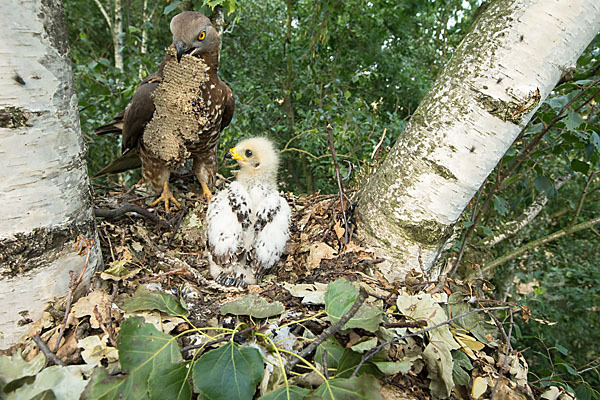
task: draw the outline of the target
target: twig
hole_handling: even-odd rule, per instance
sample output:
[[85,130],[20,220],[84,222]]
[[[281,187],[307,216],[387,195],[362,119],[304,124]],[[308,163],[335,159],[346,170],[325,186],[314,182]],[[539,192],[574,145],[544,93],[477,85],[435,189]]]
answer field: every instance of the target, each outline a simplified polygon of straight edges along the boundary
[[528,243],[525,245],[509,253],[494,260],[485,266],[482,270],[484,272],[488,272],[493,268],[522,254],[529,250],[555,240],[567,235],[592,227],[595,225],[600,223],[600,217],[575,225],[573,225],[548,235]]
[[167,222],[152,213],[146,209],[140,206],[133,204],[127,203],[116,209],[106,209],[94,208],[94,213],[96,217],[111,219],[115,219],[124,215],[130,212],[136,213],[150,220],[156,224],[163,227],[168,228],[173,227]]
[[341,207],[343,220],[345,229],[344,236],[344,246],[348,244],[348,239],[349,235],[348,228],[348,224],[346,216],[346,208],[344,204],[344,198],[345,196],[342,183],[339,167],[336,156],[334,144],[333,140],[332,129],[331,125],[328,123],[326,129],[329,137],[330,149],[332,154],[336,175],[339,193]]
[[[466,242],[474,230],[482,216],[484,211],[488,208],[490,202],[493,198],[494,194],[500,190],[504,181],[516,168],[520,166],[546,134],[556,123],[567,117],[566,110],[581,96],[593,87],[600,83],[600,78],[583,89],[566,104],[559,111],[554,119],[547,124],[544,124],[544,129],[534,137],[524,150],[508,168],[505,172],[499,174],[496,182],[490,191],[488,196],[473,219],[472,220],[473,224],[467,228],[464,237],[462,247],[464,248]],[[451,272],[454,273],[460,264],[464,251],[461,247],[461,252],[453,269]],[[594,98],[599,92],[596,92],[583,103],[586,104]],[[526,131],[523,128],[522,132]]]
[[313,351],[328,338],[335,334],[340,329],[354,316],[366,299],[368,295],[365,289],[361,287],[360,290],[359,295],[350,309],[342,316],[338,322],[330,326],[319,335],[306,347],[297,355],[300,357],[295,357],[291,359],[286,367],[286,371],[290,373],[300,360],[300,358],[304,358]]
[[183,209],[178,217],[174,228],[168,241],[167,246],[170,247],[172,243],[172,242],[176,235],[181,225],[181,223],[186,215],[188,211],[187,207],[183,206],[182,207]]
[[36,335],[31,338],[35,342],[38,347],[46,357],[46,359],[56,365],[65,366],[66,364],[61,360],[50,350],[46,344],[41,338],[39,335]]
[[493,314],[492,317],[500,328],[505,338],[506,342],[506,350],[504,355],[504,359],[502,369],[492,391],[490,396],[490,400],[493,400],[498,386],[506,370],[507,363],[509,354],[512,348],[510,341],[511,339],[512,331],[514,323],[513,318],[512,310],[509,309],[510,315],[510,326],[508,335],[507,336],[501,323],[497,319]]
[[382,323],[383,327],[388,328],[422,328],[428,325],[426,320],[417,320],[415,321],[407,321],[391,323]]
[[69,289],[63,322],[59,331],[59,335],[54,349],[54,353],[57,352],[64,333],[70,312],[72,301],[75,291],[81,282],[86,270],[87,270],[92,247],[94,240],[92,239],[88,241],[81,234],[77,239],[76,246],[79,256],[83,254],[84,249],[88,249],[84,266],[77,279],[76,279],[73,271],[69,271],[70,277]]
[[371,160],[372,160],[378,151],[386,135],[387,129],[388,128],[384,128],[383,132],[379,141],[375,147],[371,155]]
[[502,310],[509,309],[508,305],[507,306],[499,307],[481,308],[472,310],[451,318],[445,321],[425,329],[412,333],[407,334],[399,337],[394,338],[383,343],[378,346],[364,355],[351,376],[351,377],[355,377],[364,363],[381,351],[384,347],[397,342],[408,337],[417,336],[430,331],[438,328],[449,323],[473,313],[482,312]]
[[575,214],[570,224],[571,225],[575,225],[581,212],[584,202],[584,201],[589,189],[589,187],[595,177],[599,172],[600,171],[593,171],[590,175],[586,183],[582,193],[579,200]]

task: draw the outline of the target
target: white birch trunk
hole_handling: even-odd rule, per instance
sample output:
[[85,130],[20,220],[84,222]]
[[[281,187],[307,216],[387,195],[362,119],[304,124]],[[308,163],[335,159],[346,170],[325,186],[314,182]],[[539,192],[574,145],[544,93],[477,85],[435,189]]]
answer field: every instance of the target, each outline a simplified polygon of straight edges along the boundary
[[[151,16],[148,13],[148,0],[143,0],[142,21],[142,32],[140,50],[140,54],[145,55],[147,51],[148,33],[148,29],[143,26],[149,21]],[[138,69],[138,76],[141,81],[144,77],[143,70],[144,65],[141,61]]]
[[48,300],[68,294],[69,270],[79,274],[85,263],[85,254],[81,257],[74,249],[77,235],[94,240],[83,289],[102,260],[92,211],[87,172],[84,160],[85,148],[81,134],[62,4],[59,0],[22,0],[18,2],[0,2],[0,202],[0,324],[0,348],[7,348],[28,330],[27,321],[34,321],[40,317]]
[[359,228],[367,241],[379,248],[390,261],[382,264],[382,272],[391,279],[403,277],[410,269],[420,270],[418,258],[421,251],[423,267],[435,276],[439,271],[434,265],[452,235],[454,225],[465,207],[539,106],[549,94],[564,72],[573,66],[578,57],[600,30],[600,1],[594,0],[494,0],[478,17],[447,66],[417,110],[385,160],[358,193]]
[[112,33],[114,46],[114,51],[115,67],[121,71],[125,70],[124,69],[122,53],[123,45],[123,38],[124,36],[122,19],[122,9],[121,0],[114,0],[114,28]]

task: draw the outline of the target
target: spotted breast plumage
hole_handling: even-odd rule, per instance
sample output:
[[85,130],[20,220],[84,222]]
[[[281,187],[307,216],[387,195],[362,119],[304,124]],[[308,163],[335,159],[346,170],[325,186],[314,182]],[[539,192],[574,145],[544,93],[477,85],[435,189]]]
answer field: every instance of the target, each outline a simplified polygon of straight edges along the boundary
[[279,158],[271,141],[265,138],[251,138],[241,142],[229,151],[227,156],[236,160],[240,167],[234,182],[217,194],[210,202],[207,211],[207,231],[210,272],[217,282],[226,286],[242,286],[258,283],[266,271],[273,267],[282,255],[289,237],[289,227],[291,211],[287,202],[278,192],[276,180]]
[[233,91],[217,76],[220,38],[209,19],[200,13],[188,11],[178,14],[172,19],[170,27],[173,35],[173,42],[157,72],[142,81],[127,108],[111,123],[97,129],[96,134],[121,133],[123,155],[99,172],[96,176],[120,172],[142,166],[142,180],[151,184],[157,192],[162,191],[160,198],[153,205],[163,200],[168,213],[170,202],[179,205],[167,186],[171,170],[180,166],[190,157],[193,161],[193,170],[202,187],[203,195],[208,198],[212,195],[209,188],[213,184],[216,173],[216,151],[220,133],[231,121],[234,109]]

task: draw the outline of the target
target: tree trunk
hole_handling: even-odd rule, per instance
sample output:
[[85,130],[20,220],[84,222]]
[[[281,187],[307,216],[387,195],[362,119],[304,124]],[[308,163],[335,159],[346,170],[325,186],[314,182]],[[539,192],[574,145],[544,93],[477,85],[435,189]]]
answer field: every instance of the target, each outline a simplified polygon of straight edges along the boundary
[[419,253],[424,268],[436,275],[439,271],[435,264],[453,234],[453,226],[470,200],[561,77],[576,61],[580,54],[600,30],[600,3],[596,0],[496,0],[488,4],[475,21],[445,69],[414,114],[385,160],[359,191],[357,211],[362,234],[367,241],[376,246],[390,260],[382,265],[382,271],[391,279],[400,278],[413,268],[419,270]]
[[67,294],[71,270],[78,275],[85,265],[86,254],[79,255],[75,248],[76,239],[80,235],[88,240],[94,239],[82,289],[94,270],[101,265],[101,256],[92,211],[88,177],[84,160],[85,148],[81,134],[62,4],[59,0],[25,0],[18,2],[0,2],[0,174],[2,182],[0,186],[0,303],[0,348],[7,348],[29,329],[27,323],[40,318],[48,300]]
[[121,0],[114,0],[114,29],[112,33],[113,38],[114,52],[114,57],[115,67],[121,71],[125,70],[124,69],[123,59],[122,52],[124,40],[122,7]]

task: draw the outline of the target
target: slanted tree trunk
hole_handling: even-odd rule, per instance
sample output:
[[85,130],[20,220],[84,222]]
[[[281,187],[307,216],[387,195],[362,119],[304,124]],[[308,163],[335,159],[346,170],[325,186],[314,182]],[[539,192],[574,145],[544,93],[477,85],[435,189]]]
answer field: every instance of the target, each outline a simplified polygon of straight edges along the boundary
[[111,18],[102,4],[99,0],[93,0],[102,14],[110,30],[113,44],[114,58],[114,66],[121,71],[124,69],[122,53],[124,32],[123,33],[122,16],[122,9],[121,0],[114,0],[114,19]]
[[71,271],[79,274],[85,264],[85,254],[79,256],[75,248],[76,239],[80,235],[88,240],[94,240],[82,289],[102,260],[92,210],[88,178],[84,159],[85,149],[81,134],[62,4],[60,0],[24,0],[17,2],[0,2],[0,280],[0,348],[7,348],[29,329],[27,323],[40,317],[48,300],[67,294]]
[[379,248],[390,261],[382,264],[382,271],[391,278],[399,278],[411,269],[420,270],[419,257],[420,252],[424,269],[439,272],[434,266],[452,235],[454,225],[465,207],[539,106],[553,89],[563,73],[572,67],[580,54],[600,30],[600,2],[592,0],[496,0],[488,4],[478,17],[446,67],[414,114],[385,160],[358,193],[358,215],[361,231],[367,241]]

